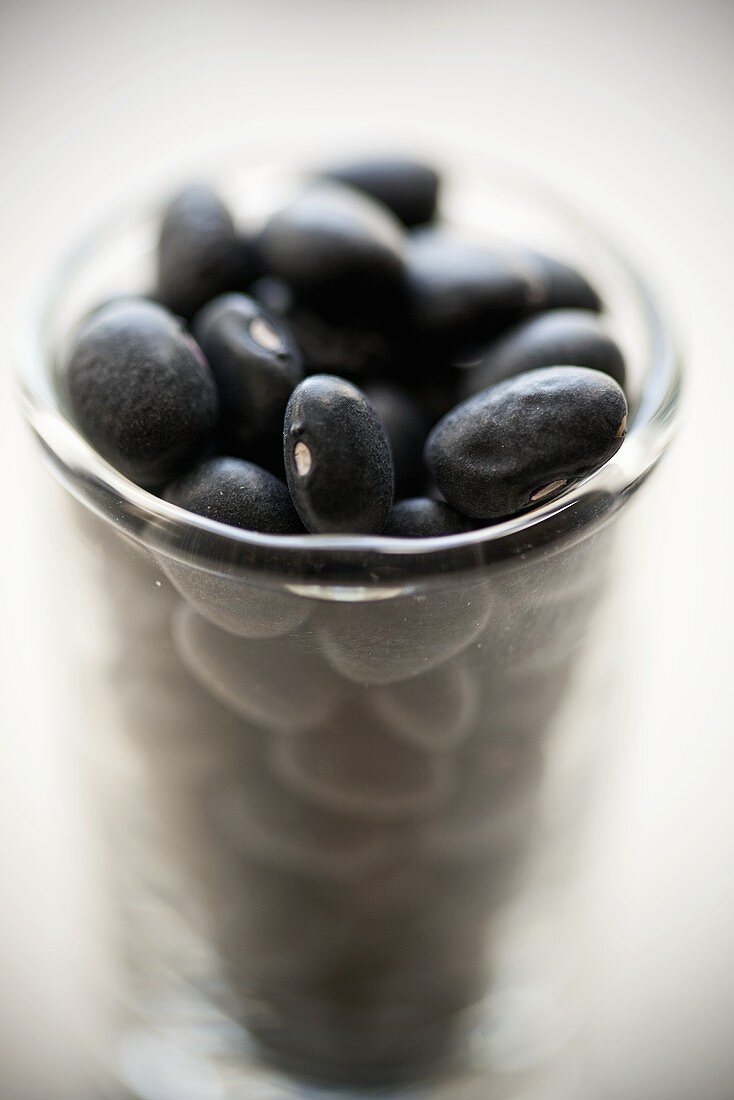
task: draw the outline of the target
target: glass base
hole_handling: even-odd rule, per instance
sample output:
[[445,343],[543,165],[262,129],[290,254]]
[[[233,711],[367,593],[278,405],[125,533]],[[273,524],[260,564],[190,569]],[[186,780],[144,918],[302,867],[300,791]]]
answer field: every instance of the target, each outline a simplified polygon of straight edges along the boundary
[[202,1000],[188,1002],[178,997],[166,1004],[149,1004],[152,1019],[131,1020],[117,1047],[113,1071],[131,1100],[347,1100],[378,1097],[382,1100],[572,1100],[579,1095],[577,1047],[574,1024],[541,989],[497,991],[484,1003],[471,1028],[459,1020],[451,1033],[443,1028],[443,1045],[437,1033],[430,1065],[424,1058],[412,1067],[405,1059],[391,1081],[373,1076],[369,1084],[339,1079],[339,1070],[316,1073],[297,1064],[288,1065],[282,1051],[273,1048],[272,1056],[239,1026]]

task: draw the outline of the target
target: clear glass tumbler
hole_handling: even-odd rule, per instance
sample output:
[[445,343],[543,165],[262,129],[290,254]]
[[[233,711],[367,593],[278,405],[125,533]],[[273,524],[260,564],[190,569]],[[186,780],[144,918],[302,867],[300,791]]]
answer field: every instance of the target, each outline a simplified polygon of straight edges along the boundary
[[[117,1081],[143,1100],[231,1100],[360,1095],[362,1090],[429,1098],[514,1097],[572,1095],[552,1068],[575,1031],[573,871],[594,756],[612,716],[614,548],[632,499],[667,447],[674,425],[681,382],[669,335],[645,286],[595,231],[537,184],[508,169],[457,166],[446,171],[446,220],[480,238],[511,237],[572,261],[599,286],[630,365],[630,433],[615,458],[561,498],[487,529],[429,541],[337,536],[272,537],[236,530],[184,512],[128,482],[95,454],[66,419],[54,385],[55,355],[72,323],[106,295],[144,290],[151,279],[157,203],[132,208],[92,235],[51,281],[22,347],[24,409],[57,482],[73,532],[64,543],[75,562],[74,616],[85,616],[83,737],[94,746],[93,780],[107,837],[107,890],[116,914],[115,943],[126,973],[110,993],[118,1017],[109,1061]],[[255,216],[275,202],[293,176],[281,167],[250,165],[220,172],[217,182],[241,214]]]

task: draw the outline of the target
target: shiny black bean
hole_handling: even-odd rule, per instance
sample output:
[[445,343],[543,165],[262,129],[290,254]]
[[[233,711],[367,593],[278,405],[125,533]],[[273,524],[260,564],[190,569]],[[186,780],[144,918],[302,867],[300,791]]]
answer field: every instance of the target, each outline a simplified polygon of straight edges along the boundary
[[451,750],[471,734],[479,714],[479,676],[467,666],[463,658],[459,657],[427,673],[402,682],[372,689],[368,696],[368,704],[398,736],[431,752],[441,752]]
[[453,790],[453,772],[450,759],[432,755],[413,743],[394,737],[374,713],[352,700],[320,728],[297,738],[282,738],[273,743],[270,759],[274,772],[284,784],[307,800],[322,808],[347,814],[351,817],[387,822],[418,818],[434,810]]
[[337,320],[323,318],[303,304],[296,304],[286,313],[285,320],[302,353],[307,374],[335,374],[359,383],[366,378],[393,373],[395,362],[395,350],[389,336],[377,328],[371,328],[365,324],[345,324]]
[[626,372],[624,357],[619,347],[606,330],[602,321],[588,311],[566,309],[549,311],[522,322],[486,350],[477,365],[463,372],[463,397],[475,394],[495,383],[525,371],[543,367],[566,366],[584,367],[606,373],[624,389]]
[[423,411],[428,423],[431,427],[461,400],[460,386],[462,381],[462,372],[456,369],[444,359],[429,359],[424,362],[422,373],[417,373],[406,378],[401,375],[401,379],[410,395]]
[[459,533],[467,529],[466,519],[445,502],[424,497],[417,497],[398,501],[394,506],[389,516],[383,533],[388,536],[399,538],[430,538]]
[[212,301],[196,316],[193,328],[194,334],[208,361],[219,389],[222,426],[227,437],[235,441],[238,448],[256,453],[257,448],[279,439],[286,405],[291,392],[302,376],[301,355],[287,328],[253,299],[243,294],[227,294]]
[[[241,759],[238,781],[211,790],[211,817],[216,830],[214,841],[266,866],[290,871],[301,877],[331,880],[360,879],[377,867],[390,861],[390,837],[377,826],[359,821],[304,800],[280,783],[265,761]],[[249,905],[257,905],[257,899],[251,896]],[[277,942],[277,933],[271,929],[271,938]],[[257,967],[257,960],[250,959],[248,965]]]
[[250,462],[232,457],[215,457],[204,461],[184,476],[166,487],[164,494],[166,499],[192,512],[231,526],[263,533],[286,535],[302,532],[303,528],[293,506],[286,486],[269,472]]
[[259,582],[248,576],[239,576],[211,566],[178,561],[171,558],[161,558],[161,565],[166,575],[178,591],[198,613],[226,631],[247,638],[272,638],[291,633],[304,623],[312,610],[312,601],[291,593],[279,583]]
[[303,381],[293,392],[286,411],[284,430],[284,457],[289,487],[296,509],[310,532],[377,533],[382,531],[392,503],[394,478],[392,458],[387,437],[377,414],[360,390],[342,379],[326,375],[317,375]]
[[440,180],[437,171],[425,163],[403,158],[385,157],[350,162],[330,167],[321,174],[325,177],[356,188],[387,206],[406,227],[414,227],[431,221],[435,217]]
[[[161,555],[160,564],[167,576],[191,606],[217,626],[244,637],[275,637],[295,629],[305,621],[311,609],[311,602],[296,596],[277,584],[248,574],[202,562],[188,562]],[[165,497],[190,511],[232,526],[265,533],[282,535],[302,533],[303,527],[294,509],[286,486],[270,473],[251,463],[238,459],[222,457],[206,460],[183,478],[167,487]]]
[[357,382],[370,376],[381,377],[391,374],[395,368],[397,349],[390,335],[365,323],[346,324],[335,318],[325,319],[307,305],[296,300],[291,288],[281,280],[271,276],[258,279],[251,289],[253,296],[286,323],[302,355],[306,374],[328,373],[338,375]]
[[210,694],[245,719],[260,728],[288,734],[307,729],[324,721],[348,695],[348,686],[317,654],[290,638],[249,640],[224,631],[183,605],[174,619],[173,636],[175,649],[183,663]]
[[407,255],[407,280],[410,324],[415,337],[433,348],[437,345],[458,350],[491,339],[527,314],[542,292],[542,285],[533,274],[533,268],[519,256],[509,252],[466,244],[438,231],[425,231],[411,237]]
[[368,318],[392,312],[402,289],[404,246],[402,228],[388,209],[350,188],[334,183],[313,186],[305,191],[289,205],[271,217],[261,233],[260,248],[269,273],[286,281],[299,297],[316,305],[319,310],[341,319]]
[[607,374],[576,367],[555,367],[526,372],[479,393],[455,408],[435,426],[426,444],[426,461],[445,499],[464,514],[481,520],[511,516],[561,493],[570,482],[587,475],[607,461],[621,445],[626,430],[627,406],[622,390]]
[[395,495],[402,497],[420,491],[425,485],[426,473],[422,457],[422,453],[429,426],[428,419],[418,402],[406,391],[388,382],[367,382],[362,390],[378,414],[386,433],[392,453],[395,472]]
[[386,684],[404,680],[436,668],[472,644],[485,628],[491,614],[493,595],[487,585],[477,582],[431,587],[422,592],[363,603],[333,604],[323,609],[318,620],[318,632],[323,652],[334,668],[347,678],[361,684]]
[[579,270],[552,256],[544,253],[532,252],[529,257],[539,268],[543,279],[544,293],[538,308],[550,310],[559,309],[578,309],[599,312],[602,308],[602,301],[597,291]]
[[98,309],[76,332],[62,365],[62,382],[74,421],[92,446],[119,470],[142,485],[155,486],[175,476],[202,452],[214,435],[219,409],[218,393],[212,373],[200,349],[184,331],[180,322],[162,307],[145,300],[122,299]]
[[252,282],[248,293],[270,313],[284,320],[295,303],[295,296],[291,287],[281,279],[270,275],[265,275]]
[[171,199],[164,211],[158,245],[157,295],[175,313],[189,320],[210,300],[227,291],[244,289],[259,272],[259,261],[253,244],[238,234],[231,214],[212,188],[205,184],[194,184],[186,187]]

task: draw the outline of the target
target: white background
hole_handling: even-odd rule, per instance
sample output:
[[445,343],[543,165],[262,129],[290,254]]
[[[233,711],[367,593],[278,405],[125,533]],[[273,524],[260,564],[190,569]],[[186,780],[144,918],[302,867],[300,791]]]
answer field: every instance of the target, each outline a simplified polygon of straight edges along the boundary
[[[713,0],[545,0],[126,0],[6,0],[0,6],[0,323],[9,374],[10,344],[28,293],[55,257],[92,219],[130,192],[224,148],[330,136],[372,146],[416,142],[498,155],[541,172],[610,228],[666,294],[684,342],[689,378],[685,429],[650,493],[648,529],[638,552],[634,606],[630,606],[629,656],[644,672],[615,773],[610,776],[598,848],[599,902],[604,918],[597,948],[600,997],[594,1053],[597,1100],[730,1100],[734,1092],[734,757],[731,494],[734,393],[734,65],[734,6]],[[58,740],[66,709],[63,645],[51,628],[53,594],[43,579],[56,542],[34,500],[28,470],[34,458],[5,384],[0,397],[0,475],[5,521],[2,537],[2,739],[0,743],[0,847],[2,882],[0,1024],[9,1051],[0,1053],[3,1095],[53,1100],[60,1096],[65,1029],[84,1017],[76,963],[84,928],[74,898],[84,846],[67,799]]]

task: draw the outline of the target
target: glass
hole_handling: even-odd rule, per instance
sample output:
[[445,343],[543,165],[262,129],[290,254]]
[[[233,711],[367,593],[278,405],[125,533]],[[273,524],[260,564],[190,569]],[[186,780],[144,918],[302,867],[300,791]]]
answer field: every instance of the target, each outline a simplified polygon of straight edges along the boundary
[[[74,320],[110,294],[138,292],[150,285],[158,203],[138,204],[95,232],[52,279],[21,348],[24,409],[58,483],[75,532],[66,545],[77,566],[74,614],[90,625],[83,660],[89,711],[82,736],[94,749],[93,782],[105,823],[118,953],[126,974],[110,993],[120,1009],[109,1061],[116,1079],[144,1100],[233,1100],[356,1095],[363,1089],[430,1098],[572,1096],[563,1056],[577,1031],[575,871],[593,762],[613,714],[615,545],[630,503],[671,440],[681,380],[669,334],[644,283],[595,231],[537,183],[507,168],[448,168],[443,202],[448,222],[483,239],[506,237],[565,258],[586,272],[601,292],[630,364],[630,434],[613,460],[559,499],[484,530],[427,541],[335,536],[273,537],[235,530],[180,510],[130,483],[95,454],[65,418],[54,385],[55,355]],[[224,169],[215,180],[240,215],[256,217],[283,196],[297,174],[271,164]]]

